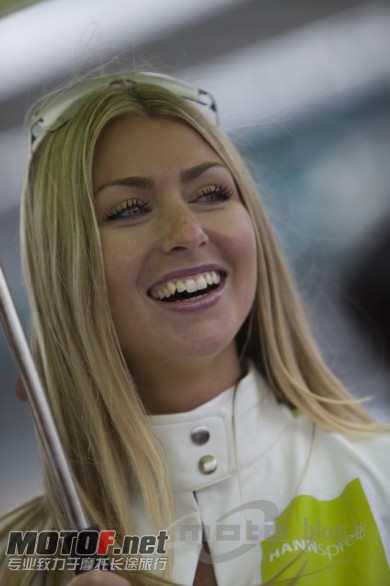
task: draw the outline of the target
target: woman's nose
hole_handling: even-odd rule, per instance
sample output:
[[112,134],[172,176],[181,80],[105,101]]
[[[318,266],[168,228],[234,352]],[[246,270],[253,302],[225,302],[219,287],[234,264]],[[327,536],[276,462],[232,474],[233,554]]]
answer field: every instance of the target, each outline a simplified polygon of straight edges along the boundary
[[184,202],[179,205],[174,210],[171,208],[168,213],[161,217],[161,250],[165,253],[169,253],[177,251],[193,251],[208,242],[208,237],[204,229],[195,214],[194,215]]

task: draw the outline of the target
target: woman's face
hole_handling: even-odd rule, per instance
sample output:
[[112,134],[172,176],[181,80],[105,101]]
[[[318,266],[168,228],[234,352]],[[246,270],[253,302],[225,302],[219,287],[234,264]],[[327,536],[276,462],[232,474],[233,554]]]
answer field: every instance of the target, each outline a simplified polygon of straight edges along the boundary
[[256,255],[255,238],[251,220],[241,201],[231,174],[217,154],[194,130],[178,122],[162,118],[123,117],[109,124],[104,131],[96,148],[93,173],[96,211],[100,229],[109,299],[114,322],[125,357],[133,372],[173,358],[182,361],[214,357],[230,348],[253,303],[256,284]]

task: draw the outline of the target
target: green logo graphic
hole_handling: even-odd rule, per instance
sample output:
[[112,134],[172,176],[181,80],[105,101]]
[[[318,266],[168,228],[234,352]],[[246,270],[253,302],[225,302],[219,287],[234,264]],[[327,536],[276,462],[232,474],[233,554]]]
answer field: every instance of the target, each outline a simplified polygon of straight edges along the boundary
[[311,496],[303,495],[294,498],[288,506],[275,520],[275,532],[268,538],[262,542],[263,559],[262,564],[262,580],[287,585],[290,581],[298,586],[344,586],[348,585],[361,586],[383,586],[390,585],[390,570],[383,544],[374,518],[359,478],[348,484],[340,495],[333,499],[322,501]]

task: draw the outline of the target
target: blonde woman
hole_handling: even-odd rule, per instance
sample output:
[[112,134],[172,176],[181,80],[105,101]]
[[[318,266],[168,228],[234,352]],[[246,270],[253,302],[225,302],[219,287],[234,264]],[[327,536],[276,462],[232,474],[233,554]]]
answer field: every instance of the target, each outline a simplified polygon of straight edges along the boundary
[[[31,302],[33,351],[89,520],[102,530],[116,530],[116,542],[109,549],[114,572],[91,571],[74,579],[71,571],[12,571],[7,557],[2,563],[2,584],[69,584],[73,586],[174,583],[186,585],[333,584],[389,584],[390,477],[388,428],[374,422],[326,367],[315,345],[290,276],[244,163],[208,113],[216,115],[212,97],[165,76],[137,73],[98,78],[81,83],[48,101],[33,118],[31,159],[23,198],[22,235],[24,263]],[[1,524],[5,545],[10,530],[67,529],[66,520],[48,472],[44,494],[10,514]],[[160,552],[136,552],[133,570],[119,550],[125,536],[156,536],[163,530],[169,536]]]

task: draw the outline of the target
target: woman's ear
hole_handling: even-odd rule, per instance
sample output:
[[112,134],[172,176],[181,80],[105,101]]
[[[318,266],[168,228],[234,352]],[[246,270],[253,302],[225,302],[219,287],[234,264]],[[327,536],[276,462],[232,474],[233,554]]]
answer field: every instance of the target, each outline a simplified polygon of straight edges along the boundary
[[17,377],[15,382],[15,386],[14,386],[17,397],[22,401],[27,402],[28,400],[24,385],[20,377]]

